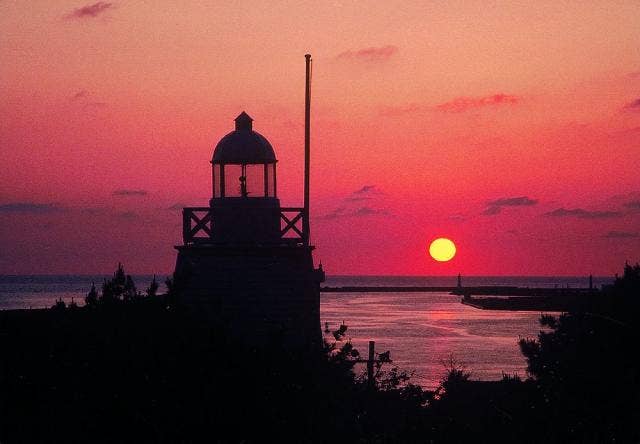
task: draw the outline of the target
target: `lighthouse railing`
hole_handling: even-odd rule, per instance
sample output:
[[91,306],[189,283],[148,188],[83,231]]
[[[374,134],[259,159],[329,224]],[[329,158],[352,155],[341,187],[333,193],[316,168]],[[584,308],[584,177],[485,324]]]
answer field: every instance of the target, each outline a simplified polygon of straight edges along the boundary
[[[183,210],[183,240],[185,245],[201,242],[212,242],[213,222],[211,207],[185,207]],[[282,240],[287,243],[302,244],[306,242],[303,229],[305,221],[306,214],[303,207],[282,207],[280,210],[280,236]]]
[[280,209],[281,225],[281,238],[298,242],[304,242],[305,238],[304,234],[305,214],[305,208],[295,207],[284,207]]
[[212,217],[210,207],[191,207],[189,208],[183,208],[183,240],[185,244],[189,244],[210,239],[212,234]]

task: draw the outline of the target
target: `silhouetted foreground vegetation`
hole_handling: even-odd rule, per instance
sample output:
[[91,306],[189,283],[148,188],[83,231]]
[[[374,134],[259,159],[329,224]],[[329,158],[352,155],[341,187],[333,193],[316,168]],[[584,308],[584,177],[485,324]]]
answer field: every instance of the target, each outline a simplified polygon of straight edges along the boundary
[[120,266],[113,279],[104,283],[100,295],[94,288],[88,293],[85,307],[69,306],[59,303],[50,310],[21,310],[0,312],[0,442],[44,441],[131,442],[239,441],[263,442],[269,437],[291,441],[326,441],[378,436],[399,438],[421,426],[422,407],[427,396],[416,386],[399,387],[404,375],[394,371],[376,374],[382,390],[372,390],[352,373],[352,359],[357,355],[347,342],[340,350],[329,347],[321,352],[289,350],[275,340],[267,349],[252,349],[236,342],[214,325],[207,326],[194,322],[186,310],[173,300],[173,295],[140,295]]
[[264,442],[268,441],[307,442],[612,442],[637,442],[639,374],[634,352],[638,342],[638,330],[640,266],[628,267],[607,296],[587,307],[555,319],[544,317],[543,322],[551,328],[537,339],[520,342],[533,378],[523,381],[511,376],[495,382],[473,382],[462,368],[452,364],[441,388],[431,393],[407,383],[407,374],[379,366],[374,389],[353,373],[353,360],[359,356],[349,342],[341,342],[345,327],[334,331],[339,348],[328,346],[321,352],[290,350],[275,340],[265,349],[253,349],[237,343],[216,326],[196,323],[179,303],[174,282],[169,282],[169,295],[156,295],[157,288],[141,296],[120,268],[112,280],[104,283],[101,295],[94,289],[88,293],[86,307],[56,305],[55,309],[0,312],[0,442],[197,442]]
[[612,287],[606,289],[603,297],[590,299],[590,304],[581,305],[557,318],[546,316],[541,316],[541,324],[550,328],[551,332],[541,332],[537,340],[520,340],[521,349],[528,361],[528,371],[534,377],[545,406],[549,412],[549,427],[562,441],[585,442],[640,442],[640,364],[636,354],[640,341],[640,265],[631,266],[626,264],[623,276],[616,279]]

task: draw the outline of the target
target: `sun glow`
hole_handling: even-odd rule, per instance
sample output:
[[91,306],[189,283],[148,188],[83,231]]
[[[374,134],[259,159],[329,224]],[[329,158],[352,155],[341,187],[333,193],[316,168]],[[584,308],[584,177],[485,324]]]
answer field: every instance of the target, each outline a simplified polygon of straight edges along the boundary
[[456,248],[454,243],[450,239],[444,238],[437,238],[430,244],[429,251],[430,254],[433,259],[440,262],[446,262],[450,260],[455,256],[456,252]]

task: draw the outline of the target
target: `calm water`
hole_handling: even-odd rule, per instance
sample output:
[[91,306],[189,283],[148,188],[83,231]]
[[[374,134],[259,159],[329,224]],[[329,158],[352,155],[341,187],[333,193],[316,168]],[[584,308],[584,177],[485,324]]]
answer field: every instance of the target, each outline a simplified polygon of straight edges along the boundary
[[[467,368],[474,379],[489,380],[502,378],[502,372],[524,376],[526,365],[517,345],[518,337],[535,337],[540,329],[538,322],[539,313],[529,312],[485,311],[462,305],[459,297],[443,293],[321,293],[321,321],[329,323],[330,328],[336,329],[343,320],[348,326],[347,335],[362,354],[367,354],[367,341],[376,340],[376,351],[390,350],[394,364],[406,370],[415,372],[412,380],[426,388],[435,388],[445,372],[444,364],[452,357]],[[58,297],[69,303],[73,297],[80,305],[93,280],[98,286],[106,276],[0,276],[0,309],[51,307]],[[337,276],[328,278],[325,284],[331,286],[452,286],[456,284],[456,277],[415,277]],[[588,287],[588,277],[463,277],[463,285],[507,285],[537,287]],[[139,290],[144,291],[153,276],[133,276]],[[594,278],[594,284],[598,286],[612,282],[612,278]],[[157,276],[158,283],[163,283],[166,276]],[[166,291],[163,284],[159,292]]]

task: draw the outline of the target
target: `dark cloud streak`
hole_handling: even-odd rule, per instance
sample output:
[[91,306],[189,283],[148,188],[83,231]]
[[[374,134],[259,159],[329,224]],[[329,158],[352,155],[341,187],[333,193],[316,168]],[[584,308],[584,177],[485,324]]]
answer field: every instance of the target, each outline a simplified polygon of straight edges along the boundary
[[369,196],[350,196],[344,199],[345,202],[360,202],[370,200],[373,198]]
[[622,213],[615,211],[604,211],[598,210],[592,211],[579,208],[571,209],[559,208],[555,210],[544,214],[547,216],[554,217],[572,217],[584,219],[602,219],[620,217]]
[[147,196],[148,192],[145,190],[122,189],[121,189],[113,191],[113,196],[121,197],[138,196]]
[[514,105],[520,102],[521,98],[517,96],[501,93],[480,97],[459,97],[447,102],[435,106],[436,109],[443,112],[459,113],[467,111],[471,109],[475,109],[492,106],[510,105]]
[[531,199],[526,196],[519,196],[521,197],[500,198],[489,202],[488,205],[491,206],[529,206],[537,204],[538,202],[537,200]]
[[359,208],[349,215],[357,217],[370,216],[377,216],[375,215],[388,216],[392,214],[388,210],[381,208],[374,208],[365,206]]
[[633,200],[635,201],[631,201],[624,204],[624,207],[627,208],[634,210],[640,210],[640,200]]
[[389,106],[384,107],[379,110],[379,115],[386,117],[391,117],[402,116],[407,114],[411,114],[422,111],[424,107],[416,103],[411,103],[407,105]]
[[79,19],[94,18],[112,8],[113,8],[113,3],[99,1],[99,2],[89,5],[74,9],[74,11],[65,16],[70,19]]
[[88,95],[88,91],[84,90],[80,90],[71,97],[71,101],[77,101],[81,99],[85,99]]
[[378,191],[375,185],[364,185],[363,187],[353,192],[353,194],[359,194],[374,193]]
[[378,216],[387,216],[392,215],[390,211],[383,208],[378,208],[371,206],[363,206],[357,207],[357,203],[362,203],[366,201],[375,201],[384,194],[376,185],[363,185],[362,187],[354,191],[348,196],[342,199],[343,205],[324,215],[320,216],[320,219],[335,219],[341,217],[355,217]]
[[4,204],[0,205],[0,213],[22,213],[41,214],[67,211],[67,208],[58,205],[53,203],[43,204],[44,203],[22,202]]
[[605,238],[616,239],[629,239],[636,238],[640,237],[640,234],[636,233],[637,232],[615,231],[610,231],[605,235],[604,236]]
[[623,107],[625,110],[636,111],[640,110],[640,98],[638,98],[628,103]]
[[485,215],[495,215],[500,213],[504,207],[529,206],[537,205],[538,201],[530,198],[526,196],[519,196],[517,197],[508,197],[496,199],[487,203],[487,207],[483,213]]
[[398,51],[398,47],[391,45],[387,45],[382,47],[373,47],[363,48],[355,51],[351,50],[345,51],[337,55],[335,59],[342,60],[349,60],[373,63],[385,62],[395,55]]
[[376,208],[365,206],[354,209],[348,209],[344,207],[340,207],[331,212],[320,217],[320,219],[330,220],[345,217],[357,217],[380,216],[391,216],[392,214],[389,210],[382,208]]
[[379,196],[383,194],[375,185],[364,185],[359,189],[353,192],[347,197],[342,200],[346,203],[351,203],[372,200],[375,196]]
[[119,219],[128,220],[134,220],[138,218],[138,214],[132,211],[124,211],[126,212],[121,212],[116,214],[116,215]]

